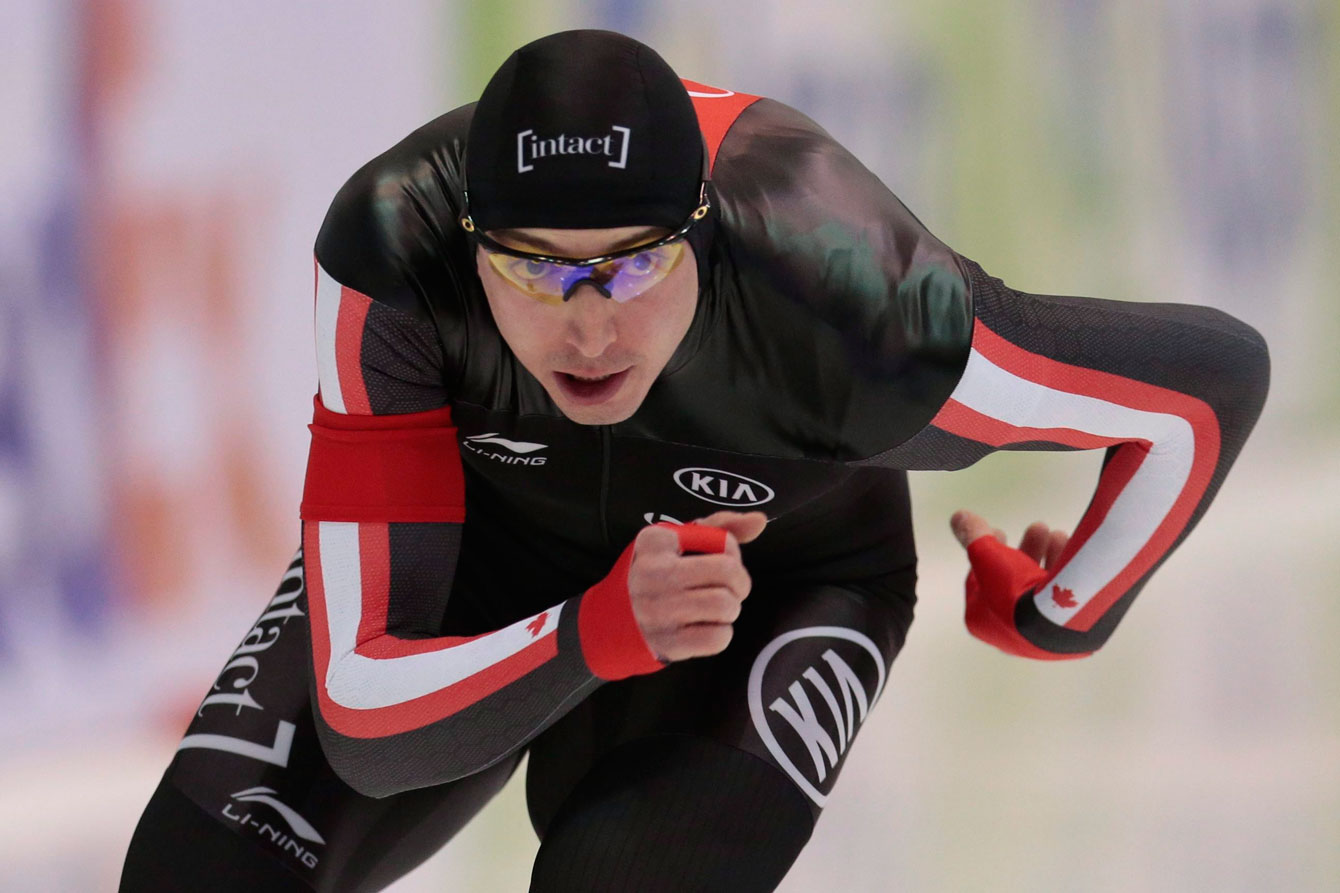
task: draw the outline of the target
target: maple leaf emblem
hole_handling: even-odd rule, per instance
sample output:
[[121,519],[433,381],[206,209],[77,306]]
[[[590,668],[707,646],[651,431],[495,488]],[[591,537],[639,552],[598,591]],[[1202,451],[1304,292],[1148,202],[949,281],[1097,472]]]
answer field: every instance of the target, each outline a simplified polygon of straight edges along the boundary
[[532,637],[538,636],[544,625],[547,618],[547,612],[543,612],[528,624],[526,628],[530,631]]
[[1072,590],[1062,588],[1054,584],[1053,587],[1052,599],[1058,607],[1067,608],[1072,608],[1078,606]]

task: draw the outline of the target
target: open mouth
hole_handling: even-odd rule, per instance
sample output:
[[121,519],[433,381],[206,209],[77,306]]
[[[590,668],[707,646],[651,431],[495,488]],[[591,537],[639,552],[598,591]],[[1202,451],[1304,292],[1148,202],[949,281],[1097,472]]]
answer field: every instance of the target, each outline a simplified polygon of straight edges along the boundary
[[556,372],[555,375],[564,394],[575,402],[582,404],[594,404],[602,402],[614,396],[626,379],[630,368],[600,376],[582,376],[565,372]]

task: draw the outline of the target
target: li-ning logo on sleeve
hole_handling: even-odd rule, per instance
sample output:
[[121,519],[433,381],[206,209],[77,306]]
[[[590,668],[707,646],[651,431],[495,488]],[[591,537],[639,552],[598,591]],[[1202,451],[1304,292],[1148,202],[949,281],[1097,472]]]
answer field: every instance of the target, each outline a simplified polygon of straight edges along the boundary
[[[234,810],[232,803],[225,803],[221,814],[245,827],[254,827],[262,837],[281,847],[285,852],[292,855],[309,868],[315,868],[320,859],[309,849],[312,844],[325,844],[324,838],[301,814],[272,795],[277,794],[273,788],[258,786],[231,794],[231,799],[241,803],[261,803],[273,809],[288,826],[288,832],[253,814],[250,810],[241,808]],[[307,846],[300,844],[295,837],[307,841]]]
[[562,134],[552,137],[538,137],[532,128],[517,133],[517,173],[533,170],[535,162],[539,159],[561,155],[590,155],[607,157],[615,160],[608,161],[608,167],[626,169],[631,132],[630,127],[613,125],[609,134],[592,137],[573,136]]

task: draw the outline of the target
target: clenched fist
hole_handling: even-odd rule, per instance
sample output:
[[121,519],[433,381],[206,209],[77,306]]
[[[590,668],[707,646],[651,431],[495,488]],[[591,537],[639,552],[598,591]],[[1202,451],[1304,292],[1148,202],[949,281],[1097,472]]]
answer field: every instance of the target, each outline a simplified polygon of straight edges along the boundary
[[635,619],[648,647],[662,660],[675,661],[721,653],[733,636],[733,625],[751,588],[751,579],[741,560],[740,545],[758,538],[768,520],[762,512],[721,511],[692,523],[724,530],[724,548],[718,553],[683,552],[680,531],[660,525],[645,528],[636,536],[632,561],[628,574],[628,589]]

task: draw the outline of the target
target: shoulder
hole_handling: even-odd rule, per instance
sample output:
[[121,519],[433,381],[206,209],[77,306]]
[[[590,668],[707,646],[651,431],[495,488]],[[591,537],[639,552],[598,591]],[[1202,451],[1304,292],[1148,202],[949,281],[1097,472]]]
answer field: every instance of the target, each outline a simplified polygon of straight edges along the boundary
[[914,430],[939,410],[967,360],[972,332],[972,292],[959,256],[935,236],[874,173],[810,117],[776,100],[762,99],[743,110],[721,143],[712,175],[719,208],[717,233],[721,257],[738,289],[738,307],[771,343],[780,338],[797,345],[791,353],[814,366],[821,381],[841,379],[840,389],[823,397],[826,404],[839,400],[849,410],[841,425],[855,451],[883,447]]
[[953,338],[962,338],[961,324],[971,296],[963,268],[955,252],[935,236],[874,173],[812,119],[781,102],[762,98],[745,109],[721,144],[712,175],[720,209],[719,228],[726,247],[746,279],[768,286],[841,327],[854,326],[867,333],[891,334],[891,327],[901,326],[910,346],[943,330],[919,333],[914,329],[933,320],[927,313],[954,316]]
[[[466,135],[474,105],[459,107],[429,122],[359,168],[336,193],[318,233],[315,246],[316,262],[336,281],[391,306],[425,317],[430,309],[423,304],[441,289],[424,288],[429,280],[440,278],[469,260],[466,240],[456,223],[461,207],[463,156]],[[453,283],[443,282],[450,291]]]
[[737,219],[767,202],[782,202],[772,210],[793,215],[787,222],[800,229],[837,221],[853,227],[852,234],[876,227],[906,236],[927,250],[949,251],[873,172],[824,128],[803,113],[775,99],[760,98],[743,110],[720,144],[712,173],[724,210]]

